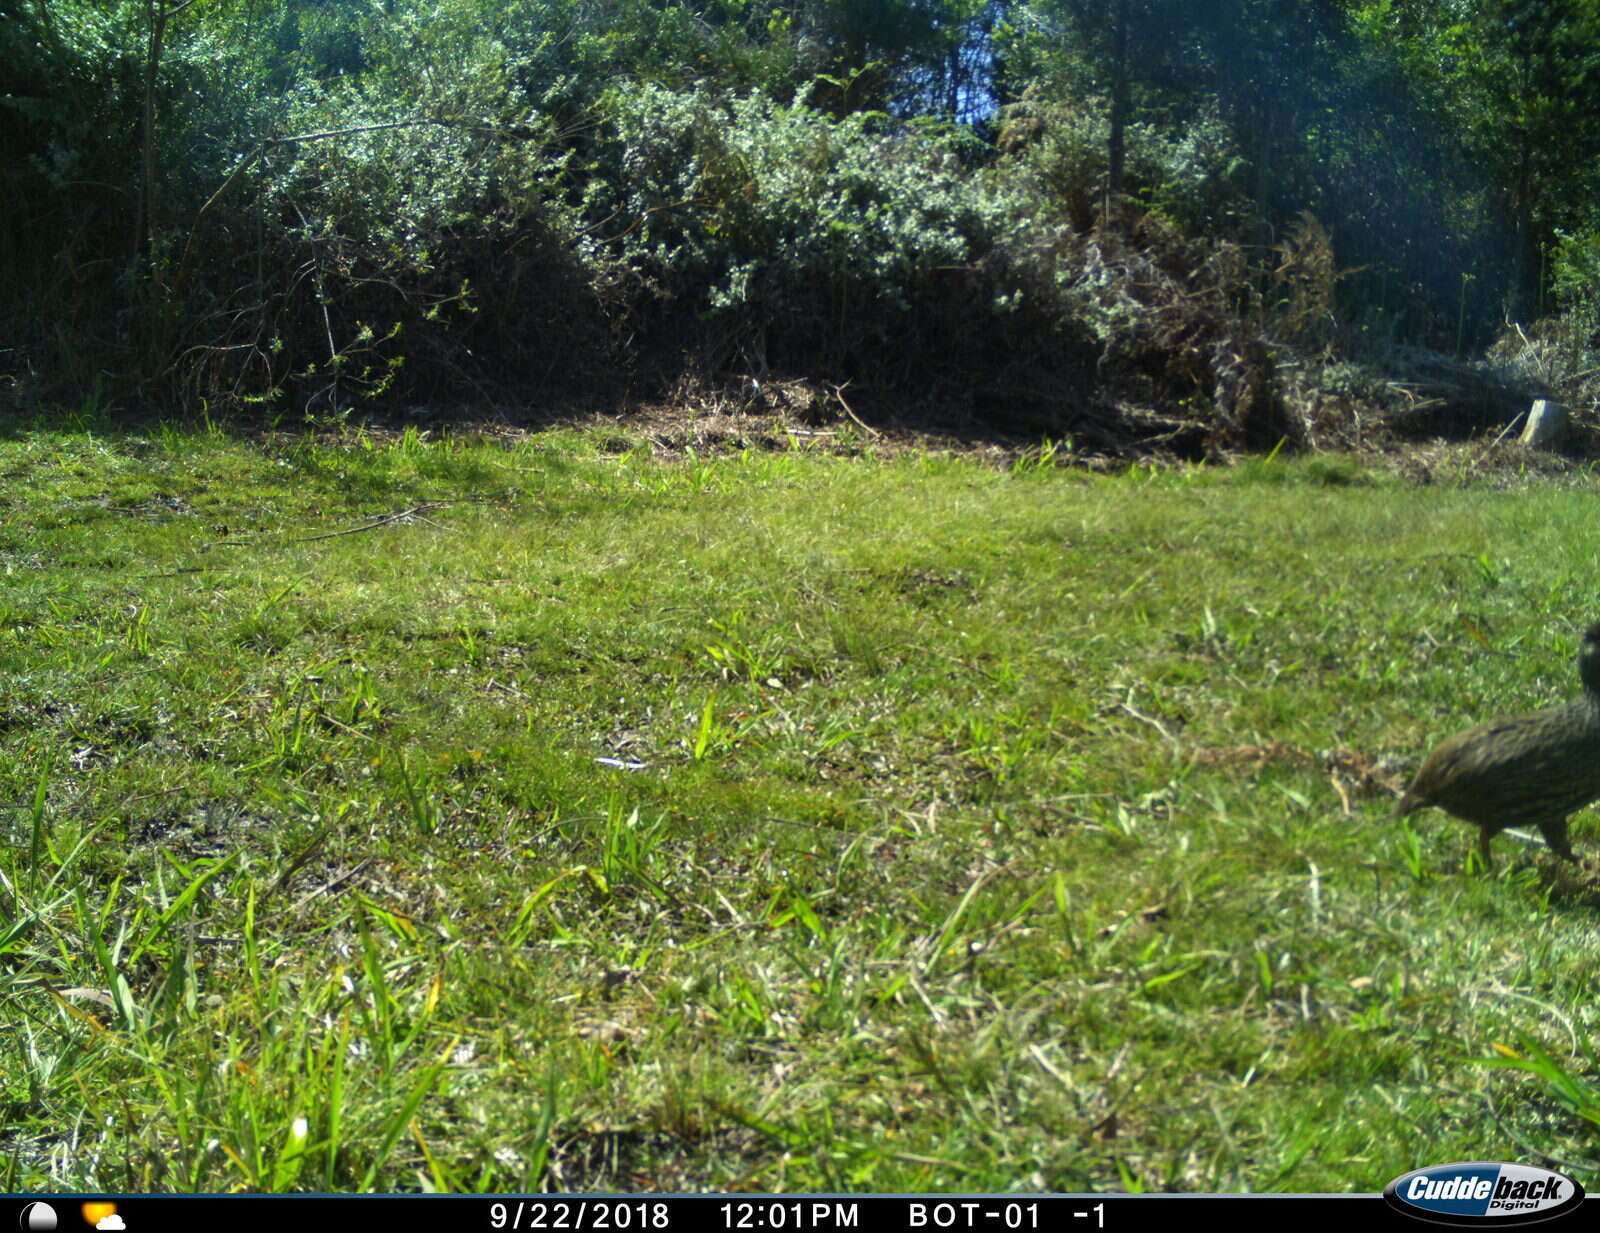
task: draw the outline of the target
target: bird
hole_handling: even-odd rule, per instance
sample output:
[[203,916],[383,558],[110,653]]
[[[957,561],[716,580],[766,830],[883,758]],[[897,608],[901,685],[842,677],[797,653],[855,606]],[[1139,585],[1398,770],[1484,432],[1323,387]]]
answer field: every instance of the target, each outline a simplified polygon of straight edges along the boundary
[[1397,804],[1400,817],[1432,805],[1480,828],[1479,850],[1486,868],[1490,866],[1490,840],[1509,826],[1536,826],[1550,848],[1567,861],[1579,862],[1567,839],[1567,816],[1600,797],[1600,625],[1599,621],[1584,631],[1577,656],[1582,695],[1567,703],[1530,714],[1495,718],[1449,737],[1428,756]]

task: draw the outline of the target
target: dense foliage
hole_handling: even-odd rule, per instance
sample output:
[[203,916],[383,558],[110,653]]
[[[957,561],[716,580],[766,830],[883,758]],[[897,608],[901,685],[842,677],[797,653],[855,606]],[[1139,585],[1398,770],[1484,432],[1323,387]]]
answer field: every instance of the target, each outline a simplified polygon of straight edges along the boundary
[[[924,390],[977,400],[996,383],[1046,385],[1069,404],[1113,397],[1093,385],[1132,331],[1171,353],[1154,400],[1226,402],[1213,350],[1250,332],[1331,354],[1404,341],[1457,352],[1489,342],[1503,323],[1568,313],[1567,339],[1586,341],[1597,314],[1596,103],[1600,2],[1483,0],[1026,0],[622,0],[598,6],[574,0],[7,0],[0,8],[0,155],[0,272],[9,287],[0,371],[58,389],[108,386],[148,400],[259,406],[275,417],[337,417],[384,400],[508,403],[548,393],[647,392],[686,374],[715,382],[798,374],[872,391]],[[1134,265],[1159,270],[1177,298],[1151,302],[1146,281],[1120,285]]]

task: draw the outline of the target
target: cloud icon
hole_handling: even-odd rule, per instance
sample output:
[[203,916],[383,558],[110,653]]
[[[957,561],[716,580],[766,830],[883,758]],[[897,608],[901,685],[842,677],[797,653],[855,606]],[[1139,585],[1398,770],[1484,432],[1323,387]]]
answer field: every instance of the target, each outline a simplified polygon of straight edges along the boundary
[[116,1231],[126,1230],[127,1226],[120,1215],[114,1213],[99,1220],[95,1226],[97,1230]]

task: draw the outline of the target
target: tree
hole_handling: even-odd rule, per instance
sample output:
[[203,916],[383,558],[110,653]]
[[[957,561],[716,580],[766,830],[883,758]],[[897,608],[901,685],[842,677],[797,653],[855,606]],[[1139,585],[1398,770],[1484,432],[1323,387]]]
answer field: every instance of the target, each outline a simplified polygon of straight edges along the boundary
[[1401,55],[1414,81],[1428,94],[1442,127],[1460,135],[1475,162],[1484,168],[1507,227],[1504,296],[1507,311],[1519,318],[1538,311],[1547,277],[1543,257],[1558,228],[1580,228],[1594,219],[1595,166],[1600,160],[1600,128],[1592,122],[1600,110],[1600,9],[1598,0],[1438,0],[1434,3],[1402,6],[1390,0],[1355,5],[1353,16],[1370,38],[1384,40]]

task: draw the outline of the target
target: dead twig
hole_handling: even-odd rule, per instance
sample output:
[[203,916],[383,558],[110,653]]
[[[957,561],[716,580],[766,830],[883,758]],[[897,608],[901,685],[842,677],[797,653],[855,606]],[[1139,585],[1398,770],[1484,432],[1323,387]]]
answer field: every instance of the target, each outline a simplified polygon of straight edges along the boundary
[[1177,750],[1181,748],[1181,743],[1171,730],[1158,719],[1136,708],[1132,703],[1132,694],[1130,690],[1129,697],[1118,704],[1118,709],[1122,710],[1137,720],[1151,726]]
[[355,878],[374,862],[375,858],[369,857],[361,861],[351,869],[307,893],[294,903],[285,915],[293,914],[318,897],[338,889]]
[[1490,446],[1491,449],[1499,445],[1509,432],[1521,422],[1527,413],[1525,412],[1520,412],[1508,422],[1494,439]]
[[832,386],[834,395],[841,407],[852,421],[864,431],[874,438],[882,436],[878,431],[865,423],[858,417],[843,396],[844,385]]
[[[384,526],[417,518],[437,528],[438,524],[432,522],[421,515],[441,509],[452,503],[447,501],[424,502],[413,507],[380,515],[361,525],[344,529],[310,536],[293,538],[282,542],[287,543],[307,543],[367,532]],[[255,540],[225,539],[216,541],[212,546],[256,546],[264,541]]]

